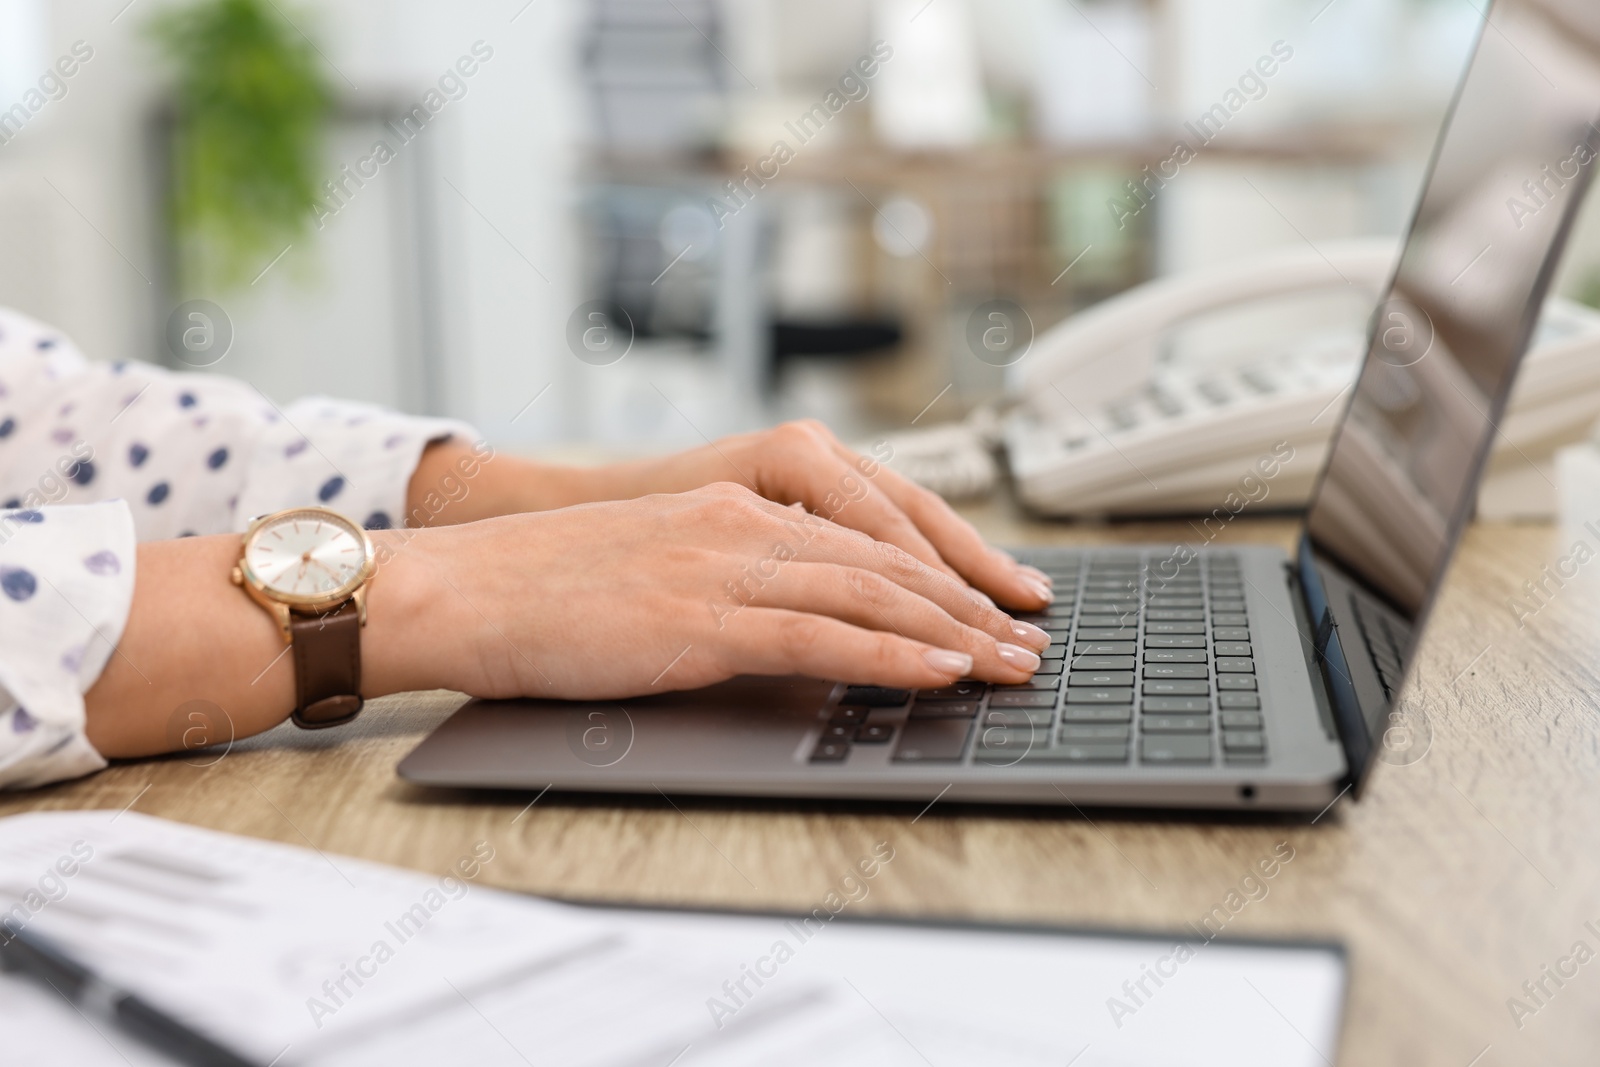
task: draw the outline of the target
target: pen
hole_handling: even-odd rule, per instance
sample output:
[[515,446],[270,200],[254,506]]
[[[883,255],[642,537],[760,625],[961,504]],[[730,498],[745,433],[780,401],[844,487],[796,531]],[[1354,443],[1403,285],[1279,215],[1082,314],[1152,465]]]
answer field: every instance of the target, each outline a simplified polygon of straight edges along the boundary
[[20,972],[45,983],[86,1014],[112,1023],[140,1041],[182,1062],[200,1067],[260,1067],[210,1039],[130,992],[106,981],[49,940],[29,931],[18,931],[0,940],[0,970]]

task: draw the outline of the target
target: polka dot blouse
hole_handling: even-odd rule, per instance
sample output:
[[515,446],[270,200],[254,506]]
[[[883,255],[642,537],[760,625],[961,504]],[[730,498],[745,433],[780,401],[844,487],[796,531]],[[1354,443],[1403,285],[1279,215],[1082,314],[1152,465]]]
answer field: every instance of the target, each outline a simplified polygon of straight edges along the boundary
[[172,373],[150,365],[90,363],[59,331],[0,307],[0,788],[26,787],[94,772],[106,763],[86,740],[83,695],[99,676],[120,637],[132,602],[136,542],[243,530],[252,516],[311,503],[324,504],[375,530],[399,524],[411,475],[426,444],[455,434],[476,440],[474,429],[459,422],[406,416],[365,404],[312,396],[281,407],[245,383],[220,376]]

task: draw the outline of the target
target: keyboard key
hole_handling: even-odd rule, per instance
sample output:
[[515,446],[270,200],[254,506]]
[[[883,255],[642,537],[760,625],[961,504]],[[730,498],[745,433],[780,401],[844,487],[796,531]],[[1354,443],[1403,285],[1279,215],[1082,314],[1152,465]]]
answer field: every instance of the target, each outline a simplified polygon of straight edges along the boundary
[[1135,592],[1120,592],[1116,593],[1088,592],[1082,598],[1081,603],[1084,611],[1100,613],[1118,613],[1130,609],[1137,610],[1141,602],[1140,596]]
[[1061,677],[1057,675],[1044,675],[1036,674],[1026,682],[1013,685],[996,685],[993,691],[997,694],[1007,692],[1030,690],[1049,690],[1059,688],[1061,683]]
[[1078,637],[1081,642],[1134,642],[1137,637],[1137,630],[1132,628],[1118,628],[1095,627],[1079,629]]
[[894,762],[958,762],[964,751],[971,724],[961,719],[919,719],[908,721],[902,730],[899,742],[893,756]]
[[1071,661],[1071,667],[1072,671],[1087,670],[1132,671],[1135,666],[1135,657],[1130,655],[1124,656],[1078,656]]
[[1239,752],[1261,752],[1264,748],[1264,735],[1258,731],[1224,731],[1222,739],[1223,747],[1228,753]]
[[1146,735],[1141,738],[1140,750],[1142,762],[1160,764],[1195,763],[1203,764],[1211,762],[1212,756],[1211,740],[1209,736],[1191,735]]
[[1210,721],[1208,717],[1187,715],[1167,715],[1143,716],[1140,721],[1141,733],[1167,733],[1210,734]]
[[1221,692],[1218,697],[1218,706],[1225,709],[1257,709],[1261,706],[1257,693],[1243,692]]
[[1035,671],[1035,675],[1057,675],[1062,673],[1065,660],[1059,659],[1054,659],[1052,660],[1043,660]]
[[1171,649],[1202,649],[1206,647],[1206,641],[1204,635],[1163,635],[1155,634],[1146,636],[1145,641],[1146,648]]
[[893,735],[895,727],[891,725],[873,723],[861,726],[857,730],[855,734],[855,741],[859,743],[887,743]]
[[1013,755],[1030,748],[1048,746],[1051,741],[1051,730],[1047,727],[1035,729],[1025,727],[1017,728],[993,726],[980,728],[976,743],[980,755],[1003,751]]
[[1247,641],[1251,638],[1247,627],[1230,627],[1216,626],[1213,630],[1214,640]]
[[1209,654],[1203,649],[1147,649],[1144,658],[1146,663],[1209,663]]
[[920,700],[910,708],[909,717],[913,719],[922,718],[970,718],[978,714],[979,706],[977,702],[939,702],[929,703]]
[[1041,658],[1046,661],[1063,659],[1066,654],[1066,647],[1065,643],[1053,643],[1040,653]]
[[1143,711],[1148,714],[1164,714],[1205,713],[1210,711],[1210,697],[1146,697],[1142,705]]
[[1150,621],[1146,626],[1146,634],[1203,634],[1205,630],[1204,622]]
[[1036,750],[1028,754],[1030,759],[1081,763],[1125,763],[1128,758],[1128,745],[1124,743],[1070,743],[1043,750]]
[[1042,708],[992,708],[985,712],[980,721],[981,727],[1020,727],[1024,728],[1039,726],[1048,728],[1052,722],[1054,713],[1051,707]]
[[1234,657],[1218,657],[1215,662],[1217,671],[1221,673],[1254,673],[1254,666],[1253,659]]
[[1141,688],[1142,693],[1147,696],[1178,696],[1209,695],[1210,683],[1206,680],[1161,680],[1161,681],[1144,681]]
[[832,740],[824,738],[814,749],[810,757],[810,762],[817,763],[843,761],[848,755],[850,747],[848,741]]
[[855,735],[857,724],[831,722],[824,727],[821,737],[826,740],[835,740],[848,741]]
[[1218,656],[1241,657],[1249,657],[1253,655],[1252,648],[1250,642],[1227,641],[1217,641],[1214,645],[1214,653]]
[[1075,688],[1068,688],[1066,700],[1068,704],[1131,704],[1133,700],[1133,688]]
[[979,700],[987,689],[985,683],[973,681],[962,681],[944,687],[920,691],[917,696],[918,703],[942,701],[964,702]]
[[1073,650],[1074,655],[1133,655],[1136,650],[1135,642],[1130,639],[1123,641],[1099,641],[1081,640],[1074,645]]
[[1063,707],[1061,713],[1061,723],[1066,724],[1103,723],[1129,723],[1133,717],[1133,710],[1131,706],[1122,706],[1095,704],[1068,704]]
[[1251,675],[1236,674],[1220,675],[1217,679],[1217,685],[1220,690],[1255,690],[1257,686],[1255,677]]
[[866,707],[878,707],[889,708],[903,706],[910,698],[909,690],[869,686],[849,686],[839,701],[840,705],[854,705]]
[[1212,624],[1218,627],[1243,627],[1248,625],[1247,615],[1236,613],[1214,613],[1212,617]]
[[1204,664],[1184,664],[1146,663],[1143,669],[1143,677],[1147,679],[1205,679],[1209,677],[1209,667]]
[[1223,710],[1220,715],[1221,726],[1226,730],[1233,729],[1258,730],[1262,727],[1262,718],[1259,712],[1231,710]]
[[865,721],[868,714],[867,709],[856,707],[843,707],[835,709],[830,717],[830,722],[834,724],[859,724]]
[[1075,671],[1068,678],[1068,686],[1087,686],[1102,687],[1133,686],[1134,680],[1132,671]]
[[1106,723],[1083,725],[1064,725],[1057,730],[1057,740],[1062,743],[1115,742],[1127,742],[1131,733],[1131,725],[1120,723]]
[[1085,632],[1092,630],[1101,630],[1120,631],[1125,628],[1136,627],[1138,619],[1137,613],[1125,615],[1083,615],[1078,622]]
[[1203,621],[1205,617],[1203,609],[1172,609],[1150,608],[1147,616],[1153,621]]
[[1058,694],[1053,691],[1031,690],[1013,690],[1011,691],[997,691],[989,698],[989,708],[1053,708]]
[[1203,600],[1198,597],[1189,597],[1173,595],[1151,595],[1148,600],[1148,604],[1151,608],[1170,609],[1198,609],[1204,606]]

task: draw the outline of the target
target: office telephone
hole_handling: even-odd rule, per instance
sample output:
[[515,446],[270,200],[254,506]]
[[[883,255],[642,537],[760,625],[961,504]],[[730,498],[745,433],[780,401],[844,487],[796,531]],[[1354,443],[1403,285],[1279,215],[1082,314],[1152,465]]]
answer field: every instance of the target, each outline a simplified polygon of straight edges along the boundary
[[[1021,500],[1041,514],[1058,516],[1204,514],[1220,505],[1262,458],[1288,447],[1293,458],[1277,467],[1262,507],[1299,507],[1309,496],[1367,344],[1368,322],[1392,272],[1397,248],[1393,242],[1364,240],[1293,249],[1147,283],[1086,310],[1038,336],[1030,352],[1008,370],[1006,400],[981,407],[963,422],[891,437],[894,468],[948,497],[971,497],[991,490],[1000,475],[995,453],[1003,453]],[[1600,414],[1600,312],[1554,297],[1544,310],[1491,456],[1479,499],[1479,515],[1490,518],[1545,517],[1557,512],[1553,453],[1561,446],[1584,439]]]

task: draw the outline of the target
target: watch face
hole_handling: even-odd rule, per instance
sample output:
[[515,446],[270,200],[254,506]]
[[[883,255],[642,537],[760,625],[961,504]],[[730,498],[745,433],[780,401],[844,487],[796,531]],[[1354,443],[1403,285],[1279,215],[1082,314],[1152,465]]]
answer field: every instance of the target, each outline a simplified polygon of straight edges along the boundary
[[252,534],[244,552],[244,566],[267,591],[293,601],[310,602],[329,600],[350,593],[367,577],[368,549],[363,532],[351,522],[328,510],[311,508],[285,512],[265,520]]

